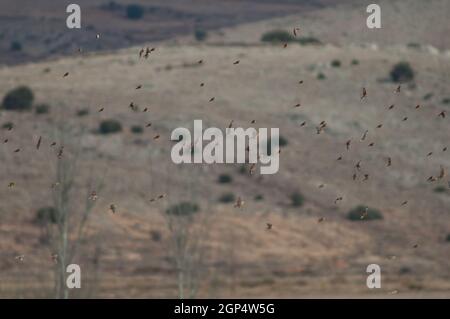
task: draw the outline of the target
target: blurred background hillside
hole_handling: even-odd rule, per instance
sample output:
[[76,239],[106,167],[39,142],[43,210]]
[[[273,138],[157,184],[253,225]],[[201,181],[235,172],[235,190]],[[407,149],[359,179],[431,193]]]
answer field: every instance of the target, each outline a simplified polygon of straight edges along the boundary
[[[447,172],[450,166],[448,113],[450,109],[450,3],[445,0],[411,0],[379,1],[382,11],[382,30],[366,28],[366,7],[372,1],[302,0],[166,0],[138,1],[78,0],[82,13],[82,29],[67,30],[65,8],[71,1],[0,1],[0,252],[0,298],[227,298],[255,298],[350,297],[355,298],[450,297],[450,186]],[[172,129],[179,127],[192,128],[194,119],[202,119],[205,127],[280,127],[280,171],[274,175],[261,175],[248,164],[174,165],[170,159]],[[78,263],[82,270],[82,289],[67,290],[65,265]],[[381,266],[382,289],[368,289],[366,267],[373,262]]]

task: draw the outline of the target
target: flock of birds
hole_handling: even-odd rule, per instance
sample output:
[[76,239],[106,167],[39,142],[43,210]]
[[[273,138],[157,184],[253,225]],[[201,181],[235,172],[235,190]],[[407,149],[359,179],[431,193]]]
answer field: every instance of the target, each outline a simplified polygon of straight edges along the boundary
[[[439,173],[435,176],[430,176],[426,181],[433,182],[443,180],[447,174],[445,168],[441,165],[439,168]],[[155,48],[145,47],[139,50],[139,59],[148,59],[152,53],[157,49]],[[323,133],[327,127],[327,121],[322,121],[315,127],[317,135]],[[362,172],[362,164],[360,160],[354,166],[356,170],[352,177],[353,181],[357,179],[360,172]],[[234,204],[234,208],[242,208],[246,202],[239,196]],[[367,99],[369,94],[367,89],[363,86],[360,98],[361,102]],[[62,159],[64,152],[64,146],[60,146],[56,153],[58,159]],[[161,194],[149,200],[153,202],[166,198],[167,194]],[[345,149],[348,151],[352,148],[352,138],[345,141]],[[139,112],[139,108],[134,102],[130,102],[129,107],[132,111]],[[89,197],[90,200],[95,201],[98,197],[97,191],[92,191]],[[360,219],[366,219],[369,207],[365,207],[361,214]],[[109,209],[114,215],[117,211],[116,204],[110,204]],[[388,156],[385,160],[386,167],[392,166],[392,158]],[[366,140],[370,130],[365,130],[360,139],[362,141]],[[40,135],[36,144],[36,149],[39,150],[42,143],[42,137]],[[257,164],[251,164],[249,170],[250,175],[253,175]],[[436,115],[444,120],[446,117],[446,111],[444,110]],[[19,255],[14,258],[19,262],[23,262],[26,255]],[[58,263],[58,254],[52,254],[51,258],[54,263]],[[394,91],[395,95],[401,93],[402,86],[398,85]],[[292,32],[296,38],[301,28],[294,28]],[[342,195],[334,199],[334,205],[343,200]],[[369,174],[363,172],[362,176],[363,180],[369,180]],[[273,229],[273,223],[266,223],[266,229],[269,230]],[[71,73],[67,72],[63,74],[63,78],[68,78]],[[396,105],[393,104],[386,108],[391,111]],[[325,217],[320,217],[318,220],[319,224],[324,221]],[[51,185],[53,189],[58,186],[59,181]],[[152,138],[155,140],[161,137],[158,133]],[[10,182],[8,187],[15,187],[15,182]],[[235,60],[232,65],[238,65],[241,61]],[[104,112],[104,107],[100,107],[97,112]],[[293,108],[299,108],[302,106],[299,102]],[[306,125],[306,121],[299,124],[301,128]],[[341,155],[335,160],[340,161],[344,158]],[[409,201],[402,201],[401,206],[406,205]],[[139,85],[134,88],[138,90],[142,88],[142,85]],[[215,97],[210,97],[209,102],[215,101]],[[382,128],[383,124],[380,124],[375,127],[378,129]],[[198,60],[197,64],[203,64],[204,60]],[[149,108],[144,108],[141,112],[147,112]],[[401,121],[407,121],[409,117],[404,117]],[[145,127],[151,127],[153,123],[148,123]],[[418,109],[422,106],[417,104],[414,109]],[[20,148],[13,150],[16,153],[20,152]],[[443,152],[447,151],[447,147],[442,147]],[[304,80],[299,80],[298,84],[303,84]],[[56,146],[56,142],[52,142],[50,146]],[[325,187],[325,185],[320,183],[319,188]],[[282,48],[286,48],[288,44],[284,43]],[[231,128],[233,124],[232,120],[228,127]],[[374,146],[373,142],[368,145],[370,147]],[[414,244],[413,247],[417,248],[419,244]],[[205,86],[205,83],[200,83],[201,87]],[[257,120],[252,120],[251,123],[254,124]],[[7,129],[12,131],[12,125]],[[426,155],[430,156],[434,153],[431,152]],[[95,38],[100,39],[99,33]],[[391,293],[394,294],[398,292],[396,290]],[[9,141],[5,138],[4,143]],[[450,181],[447,186],[450,188]],[[77,51],[82,52],[81,48]],[[195,146],[191,143],[191,147]]]

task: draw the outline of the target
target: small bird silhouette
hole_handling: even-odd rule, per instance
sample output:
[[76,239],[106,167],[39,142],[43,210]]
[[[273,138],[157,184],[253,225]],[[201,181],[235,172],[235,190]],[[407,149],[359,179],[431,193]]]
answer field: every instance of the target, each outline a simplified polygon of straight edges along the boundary
[[62,158],[64,149],[64,145],[63,147],[62,145],[58,151],[57,157],[60,159]]
[[234,205],[235,208],[242,208],[244,204],[245,203],[241,197],[238,197]]
[[363,212],[362,213],[360,217],[361,220],[366,218],[368,214],[368,207],[365,207]]
[[393,104],[389,106],[388,109],[391,110],[396,106]]
[[388,157],[387,160],[387,165],[385,166],[389,167],[393,164],[392,163],[391,157]]
[[266,224],[267,230],[271,230],[273,225],[270,223],[268,223]]
[[361,100],[362,100],[367,97],[367,91],[365,87],[363,87],[362,91]]
[[445,169],[441,164],[440,168],[440,172],[438,176],[438,179],[443,179],[446,175],[446,171]]
[[110,207],[111,212],[114,214],[116,213],[116,208],[114,204],[111,204]]
[[69,74],[69,72],[66,72],[63,76],[63,78],[67,77]]
[[361,139],[363,142],[366,138],[368,133],[368,130],[366,130],[363,135]]
[[445,118],[446,116],[446,111],[443,111],[439,113],[438,116],[441,116],[439,117]]

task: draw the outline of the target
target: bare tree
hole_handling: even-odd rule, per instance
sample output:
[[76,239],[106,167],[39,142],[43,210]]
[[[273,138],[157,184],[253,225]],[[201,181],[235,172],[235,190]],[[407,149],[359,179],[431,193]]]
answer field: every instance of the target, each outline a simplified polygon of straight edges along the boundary
[[[56,165],[56,178],[55,182],[52,186],[52,190],[54,210],[54,223],[45,222],[45,233],[49,241],[55,263],[55,298],[63,298],[65,299],[69,297],[69,291],[66,285],[67,274],[66,269],[73,259],[81,242],[85,236],[85,230],[90,215],[95,205],[97,197],[96,193],[101,191],[103,184],[95,181],[92,172],[89,175],[87,186],[83,192],[80,188],[82,187],[75,186],[76,178],[80,173],[78,163],[81,153],[81,144],[79,140],[74,142],[75,136],[67,129],[58,128],[56,133],[59,146],[55,157]],[[79,208],[80,198],[83,197],[84,201],[83,207]]]
[[[180,299],[189,298],[196,298],[200,283],[206,277],[207,269],[205,264],[206,258],[209,225],[213,214],[208,200],[204,209],[197,204],[198,194],[195,184],[195,176],[199,173],[191,168],[185,171],[189,176],[184,177],[189,183],[187,190],[187,200],[175,201],[168,195],[168,205],[163,213],[170,236],[170,250],[177,272],[178,296]],[[175,184],[170,182],[172,189]]]

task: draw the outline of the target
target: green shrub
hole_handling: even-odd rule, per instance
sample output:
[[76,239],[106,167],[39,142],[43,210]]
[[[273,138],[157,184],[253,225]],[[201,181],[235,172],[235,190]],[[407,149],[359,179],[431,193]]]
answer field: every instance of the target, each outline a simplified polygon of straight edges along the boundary
[[194,32],[195,39],[200,42],[206,40],[207,36],[208,36],[207,31],[206,31],[202,29],[196,29]]
[[302,45],[321,45],[322,43],[321,41],[314,37],[310,37],[312,36],[308,37],[303,37],[298,40],[298,42]]
[[144,7],[138,4],[129,4],[131,5],[127,5],[126,10],[127,17],[132,20],[137,20],[142,18],[144,14]]
[[434,188],[434,192],[439,193],[443,193],[447,192],[447,188],[441,185],[439,186],[438,186]]
[[[288,142],[287,138],[284,138],[286,137],[280,135],[279,138],[279,146],[280,148],[286,146],[287,146]],[[272,154],[272,147],[271,140],[270,138],[267,142],[267,156],[271,156]]]
[[131,132],[135,134],[142,134],[144,130],[143,127],[138,125],[135,125],[131,127]]
[[21,86],[8,92],[5,96],[3,100],[2,105],[3,109],[13,111],[21,111],[30,110],[34,99],[34,95],[30,88],[25,86]]
[[18,41],[12,41],[10,46],[10,50],[14,52],[22,51],[22,44]]
[[49,223],[54,224],[58,223],[58,214],[57,210],[53,207],[45,207],[38,209],[38,210],[36,214],[35,221],[38,224],[45,225]]
[[220,176],[219,174],[218,181],[219,183],[223,184],[227,183],[231,183],[232,181],[232,177],[230,175],[226,174],[221,174]]
[[331,66],[337,68],[339,68],[341,65],[341,61],[339,60],[334,60],[331,62]]
[[296,38],[290,33],[284,30],[274,30],[266,32],[262,35],[261,40],[261,41],[265,42],[276,43],[283,43],[292,42],[296,41]]
[[324,74],[321,72],[317,75],[317,79],[320,80],[325,80],[326,78],[325,74]]
[[118,121],[110,119],[109,120],[105,120],[100,123],[99,132],[102,134],[110,134],[119,132],[122,130],[122,126],[121,125]]
[[430,92],[431,93],[428,93],[423,96],[423,100],[430,100],[433,96],[434,94]]
[[80,117],[87,116],[89,113],[89,109],[87,108],[82,109],[78,110],[76,114],[78,114],[76,115]]
[[36,114],[45,114],[49,113],[50,109],[50,106],[47,104],[40,104],[36,106],[35,109]]
[[184,201],[177,204],[170,206],[166,211],[167,214],[177,216],[190,216],[196,213],[200,210],[200,207],[195,203],[190,202],[186,201]]
[[236,199],[234,194],[232,193],[225,193],[220,196],[218,200],[222,203],[230,203],[235,201]]
[[413,80],[415,75],[414,71],[408,62],[400,62],[393,66],[392,70],[390,72],[390,76],[393,82],[408,82]]
[[287,146],[288,142],[287,138],[284,138],[286,137],[280,135],[279,138],[279,146],[282,147]]
[[351,61],[351,65],[359,65],[359,63],[360,63],[358,59],[354,59]]
[[446,238],[446,241],[449,242],[450,242],[450,233],[449,233]]
[[151,230],[150,234],[152,241],[156,242],[160,242],[162,238],[162,235],[160,231],[156,230]]
[[264,196],[261,194],[259,194],[255,196],[254,199],[256,201],[260,201],[264,200]]
[[5,122],[2,126],[3,129],[11,130],[13,128],[14,124],[11,122]]
[[303,195],[299,192],[293,192],[290,197],[291,201],[291,205],[295,207],[299,207],[303,205],[304,201],[304,199]]
[[379,220],[383,219],[383,217],[380,211],[372,208],[368,208],[367,210],[367,214],[365,214],[366,212],[366,206],[360,205],[353,209],[348,212],[347,217],[349,220],[354,221],[362,221],[375,220]]
[[442,104],[447,104],[445,105],[450,104],[450,98],[445,98],[442,100]]

